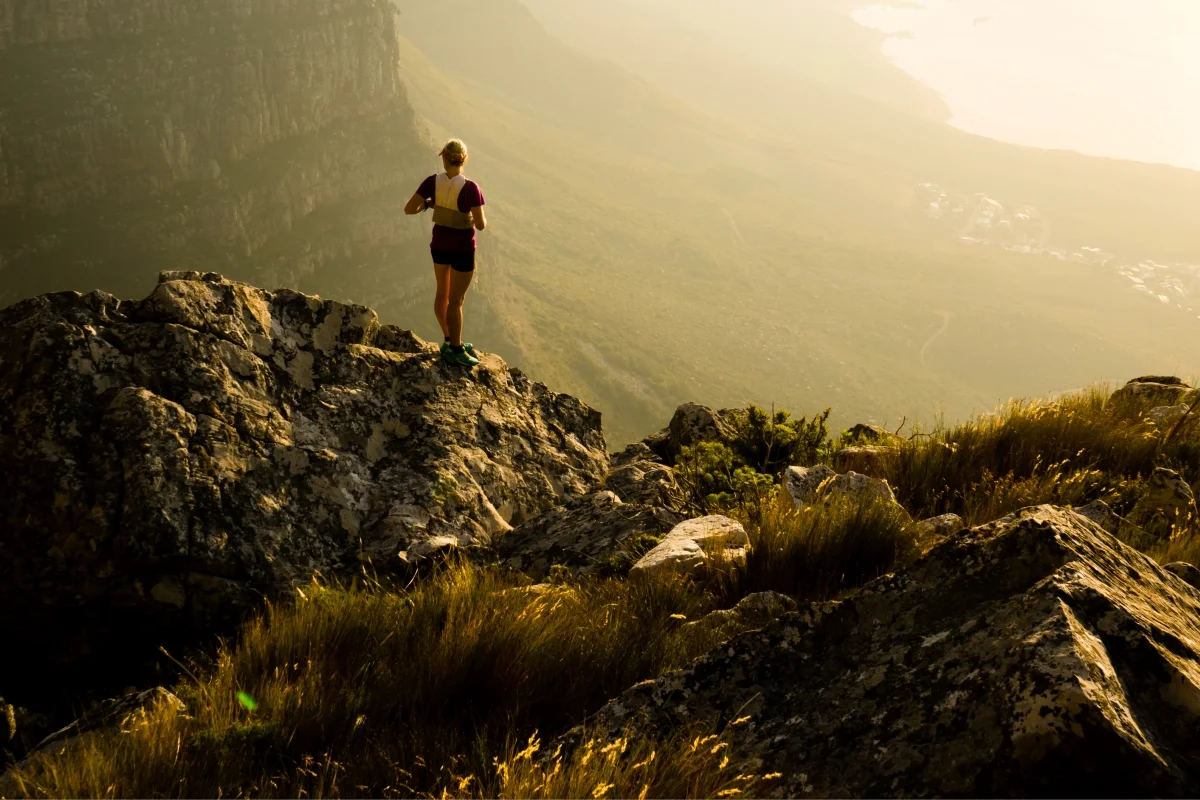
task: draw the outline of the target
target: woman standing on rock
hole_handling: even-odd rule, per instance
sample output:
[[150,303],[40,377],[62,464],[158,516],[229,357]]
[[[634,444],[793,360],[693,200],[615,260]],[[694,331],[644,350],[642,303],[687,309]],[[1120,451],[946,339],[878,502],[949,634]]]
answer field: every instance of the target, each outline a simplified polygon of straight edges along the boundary
[[440,152],[445,172],[427,177],[405,207],[406,215],[416,215],[430,208],[434,208],[431,250],[437,287],[434,306],[435,313],[445,338],[441,350],[443,358],[449,362],[469,366],[477,364],[472,344],[462,342],[463,302],[474,275],[476,250],[476,231],[487,228],[483,208],[485,201],[479,185],[462,175],[468,156],[466,145],[458,139],[451,139]]

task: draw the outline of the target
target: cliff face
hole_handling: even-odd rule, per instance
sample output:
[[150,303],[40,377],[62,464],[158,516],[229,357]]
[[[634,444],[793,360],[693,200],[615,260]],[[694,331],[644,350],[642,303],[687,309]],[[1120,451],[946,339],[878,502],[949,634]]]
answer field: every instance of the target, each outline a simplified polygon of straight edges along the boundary
[[363,294],[398,252],[418,247],[417,227],[403,225],[402,206],[422,172],[417,160],[424,152],[397,68],[396,16],[388,3],[363,0],[0,0],[0,231],[0,304],[50,289],[99,287],[119,293],[148,288],[162,266],[216,268],[265,283],[310,286],[327,270],[352,268]]
[[17,685],[13,670],[30,670],[33,657],[69,664],[142,636],[157,642],[170,631],[206,631],[238,618],[263,594],[276,594],[318,573],[330,577],[354,574],[366,559],[384,573],[451,546],[479,552],[512,528],[572,497],[599,489],[609,465],[598,413],[569,396],[554,394],[487,353],[472,371],[445,364],[436,347],[390,325],[380,325],[373,310],[286,291],[268,292],[210,274],[173,272],[143,301],[123,301],[103,293],[61,293],[34,298],[0,311],[0,516],[0,628],[15,651],[31,655],[20,664],[0,663],[0,685]]

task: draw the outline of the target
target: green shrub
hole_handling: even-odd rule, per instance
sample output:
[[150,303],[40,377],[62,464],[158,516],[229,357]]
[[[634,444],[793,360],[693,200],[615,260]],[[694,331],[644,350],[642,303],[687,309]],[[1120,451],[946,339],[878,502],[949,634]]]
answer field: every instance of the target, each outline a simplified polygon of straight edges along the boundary
[[817,462],[828,448],[828,431],[827,422],[832,410],[828,409],[809,420],[806,416],[794,420],[786,410],[775,410],[768,412],[751,404],[738,416],[734,426],[735,435],[731,443],[739,465],[747,466],[762,474],[777,475],[789,466],[798,465],[807,466]]

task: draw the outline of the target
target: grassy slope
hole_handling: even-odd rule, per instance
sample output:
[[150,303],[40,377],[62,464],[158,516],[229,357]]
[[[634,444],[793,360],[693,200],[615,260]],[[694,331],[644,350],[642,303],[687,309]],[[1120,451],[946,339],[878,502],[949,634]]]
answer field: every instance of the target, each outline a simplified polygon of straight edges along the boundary
[[[1162,252],[1181,248],[1188,221],[1136,186],[1157,181],[1187,189],[1182,173],[999,145],[893,112],[817,81],[789,80],[804,96],[802,122],[718,116],[679,100],[623,69],[563,45],[512,0],[499,0],[481,8],[462,1],[432,5],[402,0],[400,29],[408,40],[401,60],[417,110],[429,120],[434,138],[453,132],[475,146],[471,172],[487,189],[493,226],[481,244],[484,266],[471,307],[486,318],[490,346],[557,388],[577,393],[606,412],[606,430],[614,446],[661,425],[675,404],[691,398],[714,404],[776,403],[800,409],[833,404],[843,423],[857,419],[928,415],[939,408],[956,418],[1017,393],[1042,393],[1146,370],[1195,372],[1196,322],[1130,297],[1124,286],[1081,267],[963,248],[912,229],[905,210],[914,184],[929,179],[1040,203],[1062,230],[1112,234],[1125,249],[1146,246],[1144,231],[1164,231]],[[1154,224],[1137,217],[1104,210],[1101,187],[1132,186],[1129,202]],[[946,334],[919,356],[946,316],[952,314]],[[755,82],[743,79],[740,90],[753,100]]]

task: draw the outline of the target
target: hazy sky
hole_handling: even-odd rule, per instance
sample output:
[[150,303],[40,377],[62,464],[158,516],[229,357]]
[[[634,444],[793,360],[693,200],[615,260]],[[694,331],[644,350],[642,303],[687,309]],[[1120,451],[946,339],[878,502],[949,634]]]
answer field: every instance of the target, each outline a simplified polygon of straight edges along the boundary
[[866,7],[855,13],[859,22],[900,36],[887,39],[884,51],[896,64],[942,94],[954,113],[953,124],[971,132],[1018,143],[1200,168],[1200,0],[921,0],[897,7],[884,4]]

